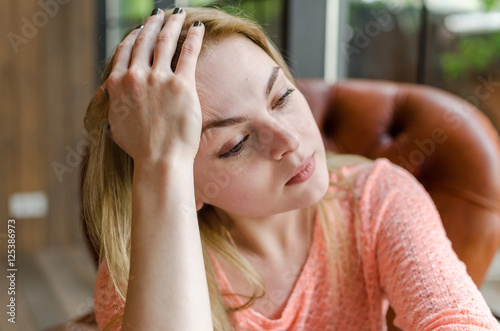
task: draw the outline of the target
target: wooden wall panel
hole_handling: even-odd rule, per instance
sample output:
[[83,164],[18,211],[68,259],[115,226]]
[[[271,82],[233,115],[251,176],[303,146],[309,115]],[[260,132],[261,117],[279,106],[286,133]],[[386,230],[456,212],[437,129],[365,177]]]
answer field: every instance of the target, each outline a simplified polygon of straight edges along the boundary
[[[71,142],[72,148],[81,156],[83,155],[81,146],[86,139],[82,131],[83,127],[83,119],[90,96],[94,94],[96,88],[95,85],[96,60],[95,56],[96,52],[96,40],[95,36],[96,26],[94,3],[90,1],[80,1],[72,3],[72,6],[68,6],[68,15],[65,16],[65,25],[68,28],[66,36],[67,48],[69,52],[67,58],[67,66],[73,69],[68,72],[68,76],[66,80],[68,88],[66,92],[67,111],[72,114],[68,119],[68,130],[66,133],[66,139]],[[80,168],[75,168],[69,181],[67,187],[71,195],[71,200],[68,204],[69,214],[78,214],[80,211],[80,204],[78,191],[80,182]],[[78,237],[81,233],[80,223],[69,223],[71,232]],[[78,35],[78,39],[73,37]],[[94,52],[89,55],[89,51]]]
[[[7,247],[7,238],[6,236],[8,215],[7,210],[8,193],[12,191],[14,170],[13,167],[13,154],[11,153],[14,135],[12,114],[15,110],[13,91],[11,83],[14,78],[15,80],[14,69],[12,65],[14,54],[7,38],[3,38],[0,47],[0,101],[0,134],[0,232],[0,250],[5,254]],[[9,33],[12,22],[12,17],[17,14],[17,7],[16,2],[2,0],[4,10],[0,10],[0,35],[5,36]]]
[[[14,166],[17,171],[14,184],[17,192],[26,192],[45,191],[45,177],[43,173],[46,153],[45,148],[46,144],[43,135],[44,128],[41,124],[46,113],[43,106],[44,94],[42,88],[43,77],[46,70],[43,59],[43,34],[44,18],[48,21],[48,16],[44,16],[36,2],[32,1],[18,1],[18,12],[34,25],[33,35],[26,44],[22,45],[15,57],[14,65],[17,69],[18,78],[14,87],[17,112],[12,115],[15,119],[14,125],[16,129],[14,139],[17,143],[16,157]],[[18,249],[42,247],[45,243],[45,228],[46,220],[42,218],[36,219],[24,219],[16,220],[17,236]],[[23,21],[17,21],[17,25],[25,26]],[[36,25],[40,25],[39,29]]]
[[[70,144],[65,135],[67,123],[66,117],[70,115],[65,109],[66,104],[65,99],[66,80],[68,68],[65,59],[69,51],[66,47],[65,38],[63,38],[65,33],[64,16],[67,15],[67,8],[61,7],[58,15],[53,18],[51,24],[48,25],[45,32],[45,39],[47,46],[44,54],[46,65],[50,70],[44,78],[44,88],[46,95],[46,107],[48,115],[45,122],[46,128],[46,137],[48,149],[47,158],[48,167],[46,168],[47,184],[47,190],[50,203],[47,221],[47,227],[49,242],[54,243],[64,242],[67,235],[66,220],[67,215],[66,196],[69,195],[65,182],[71,173],[62,173],[58,177],[52,166],[55,162],[60,163],[65,165],[65,150],[64,143]],[[66,195],[60,194],[66,191]]]
[[[81,238],[80,227],[80,210],[78,194],[79,173],[78,154],[72,158],[67,155],[77,150],[84,138],[82,131],[85,108],[95,89],[96,38],[95,33],[95,2],[83,0],[46,0],[41,2],[28,0],[2,0],[0,32],[5,37],[10,31],[28,41],[18,45],[18,53],[13,48],[6,37],[2,40],[0,52],[0,80],[2,103],[0,130],[0,150],[1,154],[0,175],[0,224],[5,224],[8,218],[7,201],[11,193],[41,191],[47,193],[49,204],[48,216],[43,218],[16,220],[18,252],[34,251],[49,245],[65,245]],[[57,175],[53,168],[54,163],[66,167],[67,171]],[[29,24],[35,27],[29,36],[26,32]],[[50,3],[52,7],[44,9],[41,3]],[[0,234],[6,232],[6,224],[0,230]]]
[[[7,210],[7,200],[13,192],[21,192],[38,191],[43,189],[43,179],[35,169],[40,169],[41,163],[39,131],[38,125],[40,117],[44,115],[39,103],[44,100],[42,94],[37,91],[34,85],[36,81],[40,79],[42,64],[39,58],[40,40],[36,38],[34,29],[25,29],[23,35],[23,18],[29,21],[29,18],[35,10],[35,4],[26,1],[10,2],[8,7],[9,9],[6,30],[6,35],[10,36],[12,41],[23,40],[20,44],[15,43],[11,44],[8,39],[5,40],[6,44],[2,49],[3,56],[7,59],[6,65],[8,69],[7,75],[2,76],[2,85],[6,90],[9,98],[8,105],[4,111],[5,115],[5,120],[8,124],[6,140],[8,141],[6,148],[5,159],[7,170],[3,175],[8,183],[1,194],[4,199],[5,208],[2,213],[3,227],[2,232],[6,232]],[[23,247],[34,246],[39,246],[44,237],[38,233],[46,220],[40,219],[35,221],[28,219],[16,221],[16,240],[17,252],[22,251]]]

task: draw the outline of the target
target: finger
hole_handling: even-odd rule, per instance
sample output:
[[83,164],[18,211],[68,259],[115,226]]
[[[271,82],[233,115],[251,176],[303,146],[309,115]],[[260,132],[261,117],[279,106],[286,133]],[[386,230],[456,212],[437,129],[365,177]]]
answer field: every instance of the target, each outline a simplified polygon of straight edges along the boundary
[[153,68],[161,71],[166,70],[170,70],[170,65],[177,47],[177,43],[182,29],[185,18],[185,12],[180,8],[175,8],[172,15],[167,20],[164,26],[160,32],[157,39],[154,51],[154,59]]
[[137,37],[139,34],[142,27],[143,26],[139,26],[130,32],[117,47],[113,60],[113,65],[112,70],[116,72],[117,71],[123,72],[127,70],[129,66],[133,47]]
[[194,77],[197,62],[198,58],[201,48],[204,34],[205,30],[204,25],[200,21],[196,21],[190,28],[187,34],[186,39],[182,47],[181,53],[179,59],[176,70],[176,74],[189,76]]
[[163,23],[164,13],[161,9],[155,9],[147,20],[136,39],[133,48],[130,66],[150,67],[151,60],[157,37]]

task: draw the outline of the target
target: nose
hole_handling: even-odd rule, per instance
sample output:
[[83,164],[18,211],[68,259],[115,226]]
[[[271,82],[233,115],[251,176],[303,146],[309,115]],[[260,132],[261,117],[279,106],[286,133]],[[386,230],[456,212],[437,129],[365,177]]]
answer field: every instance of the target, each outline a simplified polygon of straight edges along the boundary
[[282,123],[277,121],[273,121],[266,126],[259,136],[261,143],[268,146],[269,155],[271,159],[279,160],[289,153],[290,153],[298,149],[300,145],[300,139],[298,133],[286,123]]

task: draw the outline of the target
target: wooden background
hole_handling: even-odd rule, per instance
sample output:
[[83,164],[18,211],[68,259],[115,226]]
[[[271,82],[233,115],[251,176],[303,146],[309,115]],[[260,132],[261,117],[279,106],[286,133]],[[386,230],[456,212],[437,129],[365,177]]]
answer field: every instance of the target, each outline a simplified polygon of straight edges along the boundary
[[[49,207],[47,217],[34,219],[16,219],[16,245],[18,254],[34,252],[51,246],[58,247],[74,243],[81,238],[80,222],[80,208],[78,195],[79,177],[78,149],[84,143],[83,118],[86,107],[95,90],[97,78],[96,47],[96,22],[95,1],[79,0],[41,0],[51,6],[48,12],[36,0],[0,0],[0,33],[2,42],[0,48],[0,115],[0,225],[1,255],[5,253],[8,212],[8,198],[12,193],[42,191],[47,194]],[[57,176],[53,165],[64,166],[65,171]],[[12,40],[22,41],[12,46]]]

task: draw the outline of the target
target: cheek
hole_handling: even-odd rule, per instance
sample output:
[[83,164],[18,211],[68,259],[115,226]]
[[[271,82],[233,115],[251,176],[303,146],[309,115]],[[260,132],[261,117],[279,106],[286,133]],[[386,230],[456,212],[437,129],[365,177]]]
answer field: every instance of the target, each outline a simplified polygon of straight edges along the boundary
[[311,135],[315,136],[316,135],[320,135],[320,132],[317,124],[312,114],[308,113],[304,116],[304,120],[303,123],[306,124],[307,122],[307,125],[303,125],[304,131]]
[[269,191],[273,188],[272,179],[272,174],[259,156],[259,152],[254,154],[248,155],[243,159],[226,162],[217,162],[215,167],[213,162],[209,165],[195,161],[195,189],[197,197],[205,203],[211,204],[225,210],[232,210],[235,204],[239,205],[256,197],[262,195],[262,190]]
[[205,162],[202,158],[197,156],[195,160],[194,170],[195,190],[197,197],[207,203],[220,199],[237,191],[236,189],[241,185],[245,177],[245,174],[241,165],[237,162],[228,162],[226,163],[218,162],[214,165],[215,162]]
[[318,127],[317,123],[305,99],[302,99],[299,106],[300,112],[300,119],[299,123],[300,123],[299,129],[302,133],[322,140],[320,131]]

